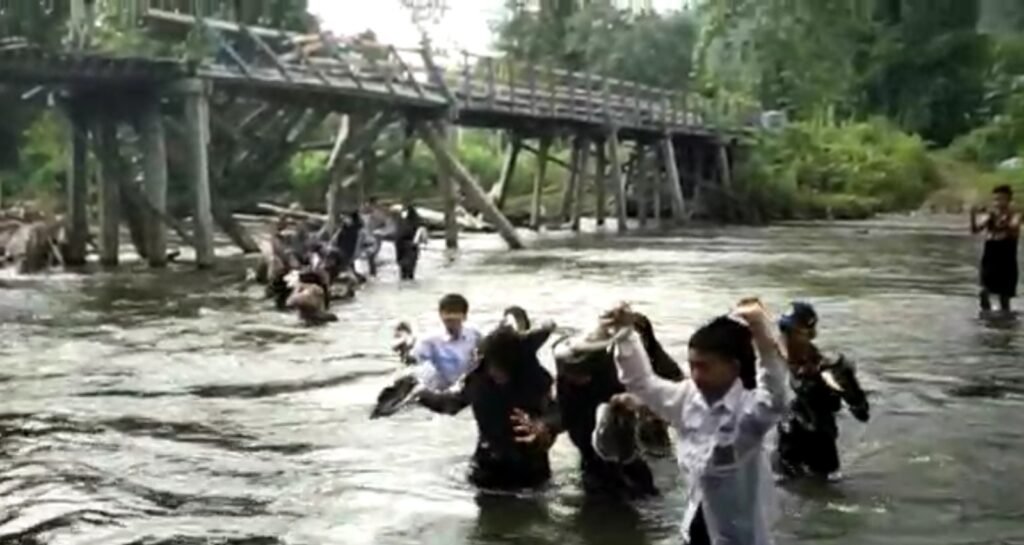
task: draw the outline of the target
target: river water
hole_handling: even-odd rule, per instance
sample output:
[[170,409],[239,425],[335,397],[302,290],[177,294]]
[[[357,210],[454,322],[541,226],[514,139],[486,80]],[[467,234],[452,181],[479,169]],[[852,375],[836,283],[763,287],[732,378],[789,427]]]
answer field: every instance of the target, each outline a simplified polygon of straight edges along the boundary
[[670,461],[655,466],[665,497],[631,506],[586,503],[579,488],[575,452],[564,435],[553,449],[554,484],[536,497],[479,497],[463,478],[476,433],[469,412],[453,418],[415,410],[372,423],[367,417],[373,399],[396,365],[387,348],[394,321],[408,318],[420,329],[434,327],[436,299],[450,289],[467,294],[476,324],[490,326],[509,303],[525,306],[536,319],[552,317],[565,326],[588,327],[607,304],[626,298],[651,317],[668,351],[681,358],[689,332],[745,294],[759,294],[775,308],[796,297],[812,300],[822,316],[821,344],[854,357],[873,404],[872,421],[865,426],[844,415],[840,421],[845,480],[834,485],[799,485],[782,490],[778,543],[882,545],[1024,543],[1024,433],[1020,424],[1024,398],[1024,341],[1015,323],[979,320],[974,295],[976,244],[963,234],[962,221],[886,219],[869,223],[693,229],[681,235],[584,238],[549,242],[518,253],[503,252],[495,236],[466,237],[456,262],[448,264],[434,241],[415,284],[399,285],[391,266],[353,302],[336,308],[342,321],[314,330],[297,328],[293,316],[278,313],[240,282],[240,262],[228,262],[213,272],[128,270],[119,273],[2,279],[0,298],[0,544],[507,544],[612,545],[676,543],[681,509],[676,471]]

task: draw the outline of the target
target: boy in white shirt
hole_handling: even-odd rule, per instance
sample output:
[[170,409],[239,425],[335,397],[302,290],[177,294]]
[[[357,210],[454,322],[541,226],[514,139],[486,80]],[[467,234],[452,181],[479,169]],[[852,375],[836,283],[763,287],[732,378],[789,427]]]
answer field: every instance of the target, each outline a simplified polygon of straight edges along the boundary
[[[615,359],[623,383],[630,395],[618,396],[613,402],[629,404],[638,400],[672,425],[678,432],[677,459],[687,483],[687,503],[683,524],[685,542],[691,545],[768,545],[772,542],[769,531],[773,506],[771,474],[763,448],[764,437],[779,421],[787,407],[784,364],[773,336],[773,322],[757,299],[745,299],[730,316],[717,318],[694,333],[689,342],[690,377],[681,383],[668,381],[656,376],[633,326],[633,315],[628,306],[622,304],[603,316],[604,325],[615,330]],[[755,350],[760,364],[755,381]]]

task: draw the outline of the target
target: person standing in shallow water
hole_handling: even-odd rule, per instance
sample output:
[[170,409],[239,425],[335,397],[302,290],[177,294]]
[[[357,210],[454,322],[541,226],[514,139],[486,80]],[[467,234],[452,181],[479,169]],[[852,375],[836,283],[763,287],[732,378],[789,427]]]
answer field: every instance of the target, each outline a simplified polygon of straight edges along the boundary
[[401,280],[414,280],[420,251],[420,247],[426,244],[427,238],[426,230],[414,205],[407,205],[402,212],[402,216],[399,220],[394,243],[396,260],[399,268]]
[[482,336],[478,330],[465,324],[469,310],[469,302],[461,294],[447,294],[440,299],[438,307],[439,315],[444,330],[420,340],[413,349],[412,355],[419,363],[420,372],[418,379],[422,386],[431,390],[445,390],[452,386],[468,372],[473,362],[473,355]]
[[999,298],[1000,310],[1004,312],[1010,312],[1012,299],[1016,294],[1019,273],[1017,261],[1017,251],[1021,219],[1020,214],[1011,208],[1013,193],[1009,186],[1003,185],[993,189],[993,205],[991,210],[977,207],[971,210],[970,225],[972,234],[984,232],[986,237],[980,268],[981,291],[979,296],[982,312],[991,310],[990,296],[994,294]]

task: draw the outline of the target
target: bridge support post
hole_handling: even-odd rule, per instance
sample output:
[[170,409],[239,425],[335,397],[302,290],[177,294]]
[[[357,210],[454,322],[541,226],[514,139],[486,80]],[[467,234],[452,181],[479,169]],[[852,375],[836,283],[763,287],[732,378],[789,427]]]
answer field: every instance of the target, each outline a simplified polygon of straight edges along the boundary
[[95,148],[100,170],[99,182],[100,234],[99,240],[100,256],[100,264],[105,267],[116,267],[119,262],[119,225],[121,217],[121,195],[120,188],[121,180],[124,175],[119,159],[119,152],[116,122],[105,120],[95,124]]
[[542,196],[546,178],[546,172],[551,141],[550,135],[545,135],[540,138],[539,149],[537,155],[537,164],[536,175],[533,184],[531,208],[530,225],[531,229],[538,230],[540,226]]
[[450,178],[457,182],[466,196],[482,213],[487,220],[492,223],[511,249],[521,249],[523,245],[512,225],[490,200],[487,195],[468,171],[462,166],[451,152],[449,143],[444,136],[444,129],[436,124],[428,123],[422,123],[419,128],[425,142],[439,161]]
[[635,154],[636,154],[635,168],[631,174],[634,199],[636,204],[638,224],[641,229],[647,227],[647,214],[649,205],[648,198],[648,194],[649,186],[647,176],[647,162],[646,158],[647,150],[646,146],[638,141]]
[[674,223],[678,225],[686,221],[686,208],[675,152],[674,145],[670,137],[666,136],[662,141],[662,157],[670,192],[673,217]]
[[511,133],[509,140],[505,160],[499,179],[491,189],[488,196],[495,204],[499,210],[503,209],[506,201],[508,189],[514,173],[518,156],[521,150],[521,139],[517,134]]
[[662,195],[665,182],[661,167],[657,159],[659,155],[657,147],[652,145],[648,156],[650,171],[649,175],[652,198],[652,217],[653,221],[658,228],[664,227],[662,215]]
[[81,104],[73,100],[68,106],[68,114],[70,134],[69,165],[67,179],[67,216],[66,220],[67,240],[67,249],[63,256],[64,266],[75,267],[86,264],[86,246],[88,235],[88,212],[87,208],[88,182],[87,162],[88,144],[88,130]]
[[209,176],[208,148],[210,139],[208,94],[205,82],[198,80],[191,80],[183,87],[184,95],[187,150],[187,172],[193,183],[194,200],[193,223],[193,242],[196,254],[196,263],[199,268],[208,268],[213,266],[214,256],[213,233],[214,229]]
[[595,143],[596,160],[594,182],[595,194],[595,219],[597,227],[602,227],[605,225],[606,207],[606,202],[605,190],[607,182],[607,160],[606,145],[604,140],[597,140]]
[[591,143],[586,136],[580,136],[578,146],[579,151],[577,160],[576,175],[576,181],[573,189],[570,225],[570,229],[575,232],[579,232],[582,212],[584,188],[587,178]]
[[145,189],[144,195],[157,213],[146,214],[144,222],[147,240],[146,244],[148,261],[151,267],[158,268],[166,266],[167,258],[167,242],[166,227],[158,214],[166,214],[167,178],[167,158],[164,126],[161,117],[159,96],[152,96],[146,103],[141,113],[140,126],[141,132],[140,137],[143,150],[143,164]]
[[716,146],[717,150],[717,166],[721,183],[723,188],[728,191],[732,189],[732,178],[731,165],[729,155],[728,145],[724,142]]
[[[432,145],[430,140],[425,138],[426,142],[438,159],[440,167],[439,187],[441,191],[444,217],[445,243],[447,249],[454,250],[458,248],[458,224],[456,218],[457,192],[455,177],[457,161],[448,153],[454,143],[454,139],[457,135],[446,125],[440,125],[432,136],[436,138]],[[443,156],[449,157],[452,161],[446,161]],[[424,129],[429,129],[428,125],[424,125]]]
[[613,186],[615,188],[617,224],[617,232],[624,233],[628,230],[626,207],[625,180],[622,173],[622,166],[620,161],[618,132],[616,127],[609,131],[608,142],[608,153],[610,161],[610,172]]
[[569,176],[566,181],[563,191],[560,210],[558,219],[560,223],[565,223],[571,221],[571,216],[573,203],[573,199],[576,193],[576,187],[580,182],[580,176],[581,170],[580,161],[582,141],[580,137],[576,137],[573,141],[571,154],[569,164]]

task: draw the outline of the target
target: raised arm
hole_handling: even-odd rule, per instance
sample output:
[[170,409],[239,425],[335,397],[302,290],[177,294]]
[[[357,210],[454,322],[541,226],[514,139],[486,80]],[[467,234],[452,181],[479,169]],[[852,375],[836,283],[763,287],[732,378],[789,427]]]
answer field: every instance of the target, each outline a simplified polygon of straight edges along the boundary
[[647,354],[638,335],[632,328],[626,332],[620,333],[615,340],[614,357],[619,373],[619,377],[628,392],[633,394],[645,405],[661,418],[671,423],[677,428],[680,424],[683,405],[691,391],[692,383],[688,382],[678,383],[661,378],[654,374]]
[[451,390],[440,392],[425,390],[421,391],[418,396],[418,402],[425,407],[430,410],[437,413],[449,415],[454,415],[469,406],[470,402],[467,389],[469,387],[466,381],[461,381],[458,385]]
[[781,353],[771,331],[772,322],[763,308],[757,309],[744,309],[740,315],[747,323],[751,330],[759,364],[756,387],[751,401],[744,409],[740,422],[740,430],[745,438],[759,444],[764,435],[781,419],[787,408],[786,369]]
[[522,334],[527,346],[527,350],[534,352],[538,351],[550,337],[556,328],[556,324],[552,321],[545,321],[540,327],[532,329]]

